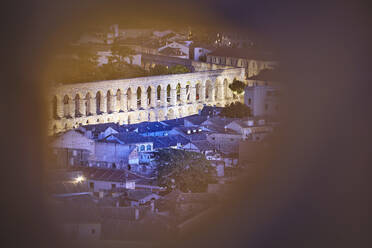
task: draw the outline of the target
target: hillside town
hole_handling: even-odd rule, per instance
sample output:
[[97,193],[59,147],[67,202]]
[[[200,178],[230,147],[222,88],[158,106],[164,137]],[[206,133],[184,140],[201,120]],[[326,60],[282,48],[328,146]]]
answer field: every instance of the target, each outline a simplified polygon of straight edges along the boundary
[[[48,143],[50,147],[49,167],[47,172],[48,202],[51,212],[65,236],[72,240],[106,240],[151,241],[184,235],[224,201],[245,169],[259,162],[262,157],[261,152],[270,147],[271,139],[280,127],[281,80],[279,76],[279,64],[273,52],[263,48],[253,38],[236,31],[204,32],[188,27],[183,30],[121,29],[118,23],[107,27],[98,27],[82,35],[61,54],[56,55],[56,65],[66,65],[64,71],[48,75],[55,88],[52,92]],[[75,63],[80,66],[68,68]],[[161,81],[166,83],[155,85]]]

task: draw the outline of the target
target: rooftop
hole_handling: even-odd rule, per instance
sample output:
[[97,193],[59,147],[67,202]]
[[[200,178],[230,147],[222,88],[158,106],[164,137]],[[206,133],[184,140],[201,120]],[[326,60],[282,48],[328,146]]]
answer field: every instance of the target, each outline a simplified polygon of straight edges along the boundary
[[278,71],[273,69],[265,69],[261,71],[259,71],[261,72],[257,75],[252,76],[248,78],[248,80],[252,80],[269,81],[280,81]]
[[82,172],[85,178],[93,180],[101,181],[124,182],[128,180],[135,180],[143,178],[127,170],[120,170],[104,168],[91,167],[83,166],[75,166],[70,169],[73,170],[78,171]]

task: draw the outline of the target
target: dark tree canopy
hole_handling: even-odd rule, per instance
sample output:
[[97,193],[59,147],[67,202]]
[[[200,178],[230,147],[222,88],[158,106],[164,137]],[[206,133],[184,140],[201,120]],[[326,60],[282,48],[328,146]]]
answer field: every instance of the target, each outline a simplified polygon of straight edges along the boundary
[[211,166],[209,161],[205,159],[203,155],[199,153],[175,149],[162,149],[157,152],[156,158],[159,163],[158,177],[160,185],[166,185],[169,189],[176,188],[184,192],[205,192],[209,183],[215,182],[212,176],[216,174],[215,168]]
[[191,71],[186,67],[182,65],[176,65],[171,67],[170,67],[168,71],[169,71],[169,74],[172,74],[187,73]]
[[150,68],[150,75],[163,75],[168,74],[168,70],[166,66],[158,64],[157,64],[152,68]]
[[242,118],[251,116],[251,109],[247,106],[244,104],[240,102],[234,102],[236,103],[232,103],[228,106],[222,109],[221,113],[219,114],[222,116],[233,118]]
[[234,93],[239,94],[243,93],[246,86],[246,84],[244,82],[234,79],[232,83],[229,86],[229,87]]

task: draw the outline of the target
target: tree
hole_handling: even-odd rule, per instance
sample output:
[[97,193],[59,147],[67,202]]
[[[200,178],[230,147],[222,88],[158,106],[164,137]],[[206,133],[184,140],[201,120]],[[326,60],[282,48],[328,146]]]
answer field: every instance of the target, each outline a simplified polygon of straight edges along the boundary
[[234,102],[236,103],[232,103],[228,106],[223,108],[220,114],[222,116],[228,117],[231,118],[242,118],[251,116],[251,109],[247,106],[244,104],[240,102]]
[[150,75],[164,75],[168,74],[168,70],[166,66],[160,64],[156,64],[153,68],[150,68]]
[[175,149],[161,149],[156,154],[156,159],[159,163],[158,176],[159,183],[168,187],[169,188],[176,188],[184,192],[205,192],[209,183],[215,182],[212,176],[216,174],[215,168],[211,166],[209,161],[205,159],[204,155],[198,153]]
[[229,87],[239,98],[240,100],[240,95],[245,92],[244,91],[246,86],[244,82],[234,79],[233,81],[234,82],[230,84]]
[[116,41],[112,44],[111,49],[112,55],[109,59],[109,63],[117,63],[120,65],[127,64],[126,58],[130,58],[129,59],[132,63],[133,57],[134,54],[135,56],[135,51],[131,48],[127,46],[123,46],[121,45]]
[[186,67],[182,65],[176,65],[171,67],[170,67],[168,71],[170,71],[167,73],[172,74],[174,74],[187,73],[191,71]]

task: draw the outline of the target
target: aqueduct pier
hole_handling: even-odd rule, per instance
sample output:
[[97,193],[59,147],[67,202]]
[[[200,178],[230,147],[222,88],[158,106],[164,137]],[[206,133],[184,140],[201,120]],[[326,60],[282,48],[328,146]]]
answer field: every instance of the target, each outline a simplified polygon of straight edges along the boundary
[[49,96],[50,110],[49,133],[52,134],[90,124],[109,123],[129,124],[147,121],[159,121],[183,117],[197,113],[204,105],[217,106],[224,106],[234,101],[233,95],[228,86],[235,79],[245,81],[245,68],[232,68],[188,73],[124,79],[55,86],[51,88]]

